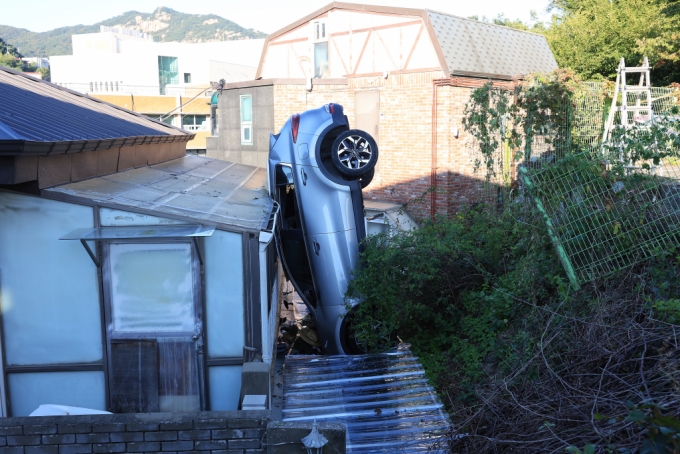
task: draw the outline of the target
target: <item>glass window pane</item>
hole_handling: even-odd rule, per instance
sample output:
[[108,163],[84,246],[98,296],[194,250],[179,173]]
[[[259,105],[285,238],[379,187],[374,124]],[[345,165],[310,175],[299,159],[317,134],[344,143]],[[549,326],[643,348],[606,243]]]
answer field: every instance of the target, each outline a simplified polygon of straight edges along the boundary
[[204,239],[205,251],[205,276],[206,316],[209,358],[222,357],[239,357],[243,356],[244,336],[244,294],[242,244],[242,235],[230,232],[216,230],[212,236]]
[[110,244],[111,292],[113,327],[114,333],[151,332],[193,332],[195,328],[193,271],[192,266],[191,245],[186,243],[173,244]]
[[251,141],[250,134],[250,129],[251,128],[248,127],[244,128],[244,141],[249,142]]
[[159,79],[160,95],[166,95],[165,88],[167,84],[179,84],[178,65],[178,61],[177,57],[158,56]]
[[89,207],[0,191],[0,297],[2,308],[6,362],[11,365],[72,363],[102,361],[102,351],[100,303],[96,267],[79,241],[59,241],[60,237],[76,228],[93,227],[93,210]]
[[316,78],[329,77],[328,52],[328,42],[323,42],[314,44],[314,69],[315,67],[314,76]]
[[91,371],[87,372],[54,372],[32,373],[8,374],[10,400],[12,409],[12,416],[27,416],[43,404],[51,404],[73,406],[106,411],[104,372]]
[[252,121],[252,96],[243,96],[239,99],[241,99],[241,121]]
[[210,404],[211,411],[220,411],[237,410],[240,396],[242,366],[214,366],[209,368]]

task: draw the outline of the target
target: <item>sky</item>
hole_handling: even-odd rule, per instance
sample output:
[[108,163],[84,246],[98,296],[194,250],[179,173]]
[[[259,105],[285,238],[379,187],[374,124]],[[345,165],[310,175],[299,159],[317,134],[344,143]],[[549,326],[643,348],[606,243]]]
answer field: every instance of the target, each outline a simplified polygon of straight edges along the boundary
[[[247,28],[254,28],[267,33],[271,33],[330,3],[333,0],[190,0],[81,0],[0,0],[0,24],[27,29],[36,32],[41,32],[60,27],[82,24],[89,25],[131,10],[143,12],[151,12],[159,6],[165,6],[182,12],[196,14],[216,14]],[[354,0],[355,3],[363,3],[392,6],[430,9],[466,17],[474,15],[492,18],[502,13],[507,18],[529,21],[531,10],[535,10],[544,21],[548,16],[545,11],[549,0]]]

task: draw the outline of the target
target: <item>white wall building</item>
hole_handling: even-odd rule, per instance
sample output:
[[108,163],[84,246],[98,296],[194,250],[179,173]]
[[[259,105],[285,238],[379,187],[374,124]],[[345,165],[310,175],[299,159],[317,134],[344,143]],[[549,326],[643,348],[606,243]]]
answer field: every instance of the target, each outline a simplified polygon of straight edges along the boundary
[[162,43],[154,42],[148,35],[130,29],[102,27],[100,33],[72,35],[73,55],[50,57],[52,82],[83,93],[129,93],[143,95],[154,95],[193,96],[208,86],[210,82],[225,79],[228,83],[253,79],[265,40],[245,40],[199,43],[182,43],[176,42]]

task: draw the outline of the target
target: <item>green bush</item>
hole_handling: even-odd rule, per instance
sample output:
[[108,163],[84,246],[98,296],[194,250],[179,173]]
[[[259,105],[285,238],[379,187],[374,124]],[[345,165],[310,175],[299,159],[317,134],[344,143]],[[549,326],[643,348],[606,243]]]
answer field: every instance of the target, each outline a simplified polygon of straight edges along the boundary
[[418,230],[400,233],[395,236],[378,235],[367,239],[359,268],[348,289],[348,297],[364,299],[353,321],[361,341],[373,349],[386,345],[384,340],[400,338],[412,344],[414,352],[420,356],[430,377],[438,382],[451,380],[447,373],[453,371],[462,384],[469,389],[485,374],[485,368],[496,367],[526,356],[527,347],[531,342],[519,325],[530,307],[519,300],[536,304],[566,289],[561,269],[546,233],[535,226],[541,224],[518,204],[500,212],[490,206],[480,205],[461,212],[451,219],[441,218],[434,222],[427,222]]

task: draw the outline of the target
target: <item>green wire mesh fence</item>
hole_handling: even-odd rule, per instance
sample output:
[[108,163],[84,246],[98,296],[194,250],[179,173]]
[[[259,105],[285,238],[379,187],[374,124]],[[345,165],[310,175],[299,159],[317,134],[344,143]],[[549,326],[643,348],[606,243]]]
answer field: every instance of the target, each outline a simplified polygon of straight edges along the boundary
[[[522,189],[520,200],[529,198],[542,215],[558,255],[573,286],[577,288],[582,284],[624,269],[680,244],[680,156],[667,158],[655,164],[651,162],[630,162],[625,155],[610,156],[603,152],[602,137],[611,101],[606,84],[582,83],[574,94],[571,105],[564,105],[564,114],[552,125],[546,127],[544,133],[524,140],[522,160],[506,164],[507,150],[503,147],[496,152],[500,172],[493,173],[489,179],[489,169],[484,169],[486,179],[497,186],[508,188],[508,181],[517,178]],[[669,115],[673,107],[678,105],[678,91],[674,89],[651,87],[654,116]],[[648,100],[638,92],[627,94],[628,105],[648,105]],[[510,171],[507,164],[515,165]]]

